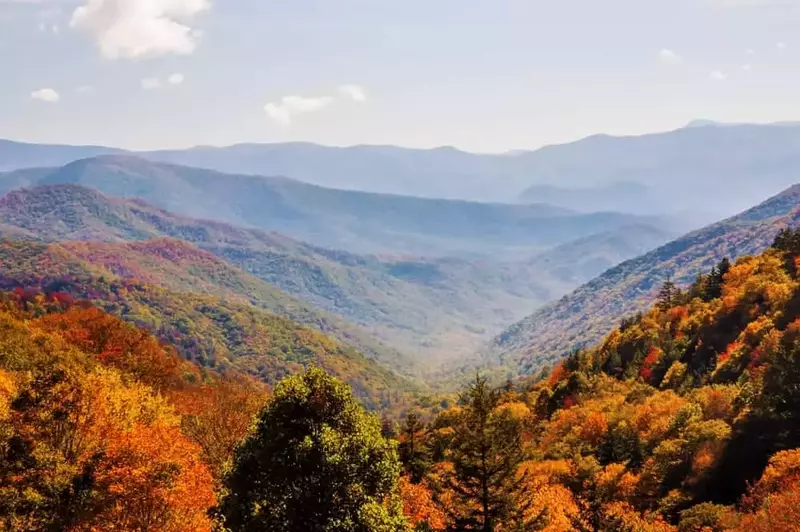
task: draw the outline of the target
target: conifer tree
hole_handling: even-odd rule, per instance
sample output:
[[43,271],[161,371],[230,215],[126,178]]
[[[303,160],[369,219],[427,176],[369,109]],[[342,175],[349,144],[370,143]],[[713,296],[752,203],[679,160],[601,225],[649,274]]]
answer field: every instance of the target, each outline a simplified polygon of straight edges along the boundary
[[419,415],[414,412],[409,412],[403,423],[401,431],[403,436],[403,440],[399,446],[399,450],[400,458],[413,483],[419,483],[425,475],[430,465],[429,454],[425,447],[424,436],[425,426],[420,419]]
[[703,295],[704,300],[709,301],[721,297],[724,277],[729,271],[731,266],[730,262],[727,258],[723,258],[718,264],[713,267],[705,282],[705,287]]
[[667,276],[667,277],[659,291],[658,298],[658,306],[662,311],[666,311],[673,306],[677,290],[675,283],[672,280],[671,276]]
[[490,389],[487,379],[478,376],[462,396],[463,412],[455,431],[450,458],[453,467],[445,485],[454,493],[455,505],[448,509],[451,519],[450,530],[462,532],[493,532],[501,524],[507,527],[521,525],[529,503],[525,484],[518,476],[519,465],[525,460],[522,448],[522,427],[512,419],[495,412],[501,394]]

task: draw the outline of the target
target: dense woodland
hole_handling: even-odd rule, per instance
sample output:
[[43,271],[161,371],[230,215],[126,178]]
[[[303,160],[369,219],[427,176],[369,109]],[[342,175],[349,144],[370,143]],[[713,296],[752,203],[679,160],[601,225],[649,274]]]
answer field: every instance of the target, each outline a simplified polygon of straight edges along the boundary
[[495,387],[478,374],[454,403],[409,405],[382,418],[365,410],[348,385],[313,364],[271,388],[236,368],[210,368],[182,357],[168,342],[55,289],[7,291],[0,304],[0,525],[2,530],[57,530],[492,531],[636,531],[797,530],[800,481],[800,231],[785,230],[766,253],[721,263],[683,290],[667,279],[652,310],[627,318],[598,345],[575,353],[550,371],[528,380]]

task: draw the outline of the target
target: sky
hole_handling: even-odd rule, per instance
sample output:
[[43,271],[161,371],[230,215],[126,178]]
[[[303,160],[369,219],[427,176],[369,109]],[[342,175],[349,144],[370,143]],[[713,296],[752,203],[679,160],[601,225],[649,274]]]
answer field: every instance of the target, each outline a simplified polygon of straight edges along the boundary
[[137,150],[257,142],[311,141],[329,145],[390,144],[414,147],[453,146],[475,152],[501,152],[566,142],[599,133],[627,135],[675,129],[696,118],[745,123],[800,119],[800,0],[82,0],[0,0],[0,138],[35,142],[109,145]]

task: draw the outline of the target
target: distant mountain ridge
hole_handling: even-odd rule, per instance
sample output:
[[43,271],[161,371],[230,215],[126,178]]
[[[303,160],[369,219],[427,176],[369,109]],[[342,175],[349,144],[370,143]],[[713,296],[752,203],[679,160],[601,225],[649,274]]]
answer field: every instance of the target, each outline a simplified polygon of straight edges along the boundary
[[734,217],[698,230],[636,258],[623,262],[559,300],[545,306],[496,337],[483,363],[504,365],[525,375],[557,361],[576,349],[597,342],[625,316],[645,309],[654,302],[659,288],[669,275],[680,284],[689,284],[698,273],[706,273],[722,258],[732,258],[761,252],[769,246],[780,229],[800,223],[800,185],[795,185],[782,193]]
[[580,213],[545,205],[509,205],[419,198],[329,189],[303,183],[288,178],[224,174],[215,171],[151,162],[141,158],[115,155],[76,161],[57,169],[34,171],[29,170],[0,174],[0,193],[21,187],[54,184],[75,184],[91,187],[113,196],[144,199],[154,205],[178,214],[275,231],[322,247],[360,253],[408,254],[414,256],[446,256],[506,258],[525,257],[575,239],[637,223],[667,224],[662,218],[635,216],[617,213]]
[[[648,202],[630,201],[622,211],[642,214],[686,212],[705,223],[743,211],[748,205],[776,194],[796,181],[800,142],[800,122],[780,122],[772,124],[728,124],[701,119],[676,130],[635,136],[594,135],[574,142],[502,154],[474,154],[453,148],[415,149],[387,146],[328,147],[310,143],[245,144],[223,147],[202,146],[183,150],[164,150],[136,153],[151,160],[238,174],[281,175],[312,184],[333,188],[424,197],[510,203],[535,197],[529,187],[554,186],[569,189],[604,188],[623,181],[650,187],[654,194]],[[0,170],[63,165],[78,159],[121,152],[113,148],[49,146],[3,141],[0,145]],[[717,197],[714,212],[703,214],[709,207],[702,198]],[[607,203],[598,210],[618,210],[616,203]],[[680,195],[687,186],[696,194]]]

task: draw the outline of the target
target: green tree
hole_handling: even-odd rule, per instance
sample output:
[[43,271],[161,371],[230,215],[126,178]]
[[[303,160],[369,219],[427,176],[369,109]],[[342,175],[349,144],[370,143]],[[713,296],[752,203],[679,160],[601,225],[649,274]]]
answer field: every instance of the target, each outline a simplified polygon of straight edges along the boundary
[[217,511],[227,529],[235,531],[306,532],[393,532],[403,530],[406,525],[396,495],[396,484],[400,469],[395,444],[382,437],[380,420],[363,412],[346,385],[316,367],[304,373],[286,378],[277,386],[274,397],[259,415],[257,426],[236,452],[233,465],[224,482],[226,492]]
[[677,289],[675,284],[672,280],[671,276],[667,276],[658,293],[658,306],[661,310],[665,311],[671,308],[674,304],[677,293]]
[[414,412],[409,412],[401,428],[403,439],[399,446],[399,452],[401,461],[405,469],[410,476],[413,483],[420,483],[430,467],[429,454],[424,441],[424,436],[425,426],[420,419],[419,415]]
[[449,510],[451,514],[451,530],[462,532],[472,531],[492,532],[500,523],[511,529],[520,524],[529,506],[526,484],[518,475],[519,467],[524,459],[522,444],[523,427],[520,422],[503,411],[496,411],[500,397],[499,393],[490,389],[486,378],[478,376],[462,396],[464,406],[451,447],[452,472],[446,480],[446,486],[451,489],[455,497],[456,504]]
[[709,301],[721,297],[724,277],[730,269],[731,265],[730,261],[726,258],[723,258],[717,265],[713,267],[705,282],[703,297],[704,300]]

